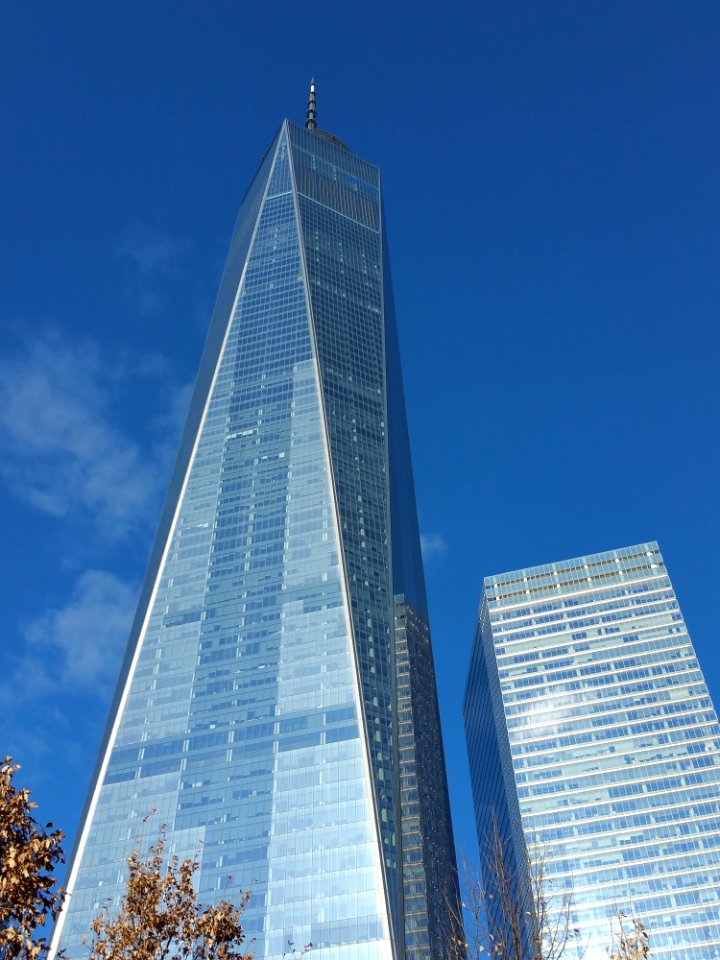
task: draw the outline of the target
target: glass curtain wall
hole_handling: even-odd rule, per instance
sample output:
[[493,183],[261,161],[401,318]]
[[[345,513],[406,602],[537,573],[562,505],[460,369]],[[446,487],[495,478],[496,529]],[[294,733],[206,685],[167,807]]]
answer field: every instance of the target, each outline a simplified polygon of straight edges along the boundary
[[[544,860],[545,894],[557,905],[570,898],[572,924],[581,934],[571,946],[587,960],[605,960],[611,919],[621,910],[640,919],[650,931],[653,957],[707,960],[720,956],[720,727],[658,545],[650,543],[486,578],[465,704],[465,714],[479,834],[484,836],[494,815],[511,843],[526,842],[532,858]],[[488,774],[487,758],[495,761]]]

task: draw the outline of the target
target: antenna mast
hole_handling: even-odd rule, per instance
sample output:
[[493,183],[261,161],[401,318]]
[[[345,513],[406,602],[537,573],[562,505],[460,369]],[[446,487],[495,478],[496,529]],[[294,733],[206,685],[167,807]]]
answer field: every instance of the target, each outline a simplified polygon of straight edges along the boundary
[[317,113],[316,106],[315,83],[314,79],[311,79],[310,84],[307,110],[305,127],[310,130],[313,130],[317,128]]

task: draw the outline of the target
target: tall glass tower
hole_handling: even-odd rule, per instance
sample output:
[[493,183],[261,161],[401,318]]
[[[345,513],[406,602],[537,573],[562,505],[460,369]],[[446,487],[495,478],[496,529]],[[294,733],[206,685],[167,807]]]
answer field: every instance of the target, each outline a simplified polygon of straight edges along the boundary
[[[456,898],[453,843],[427,622],[427,614],[378,170],[316,127],[313,86],[305,129],[284,121],[244,198],[235,228],[200,370],[69,874],[69,898],[53,942],[77,959],[91,920],[106,901],[116,905],[126,880],[125,858],[139,838],[146,846],[165,822],[171,852],[199,859],[199,893],[202,903],[248,889],[252,895],[246,918],[258,957],[281,958],[291,942],[323,960],[381,960],[441,957],[448,905]],[[398,685],[405,693],[401,753],[398,735]],[[418,783],[421,768],[433,775],[432,802]],[[422,764],[410,748],[422,742]],[[400,679],[396,644],[403,654]]]
[[651,932],[652,957],[703,960],[720,957],[720,727],[657,543],[646,544],[486,578],[465,700],[465,716],[477,825],[481,846],[497,826],[509,856],[522,865],[526,843],[532,860],[544,860],[545,894],[556,913],[568,896],[572,924],[581,935],[568,946],[566,957],[606,960],[611,918],[621,909],[641,920]]

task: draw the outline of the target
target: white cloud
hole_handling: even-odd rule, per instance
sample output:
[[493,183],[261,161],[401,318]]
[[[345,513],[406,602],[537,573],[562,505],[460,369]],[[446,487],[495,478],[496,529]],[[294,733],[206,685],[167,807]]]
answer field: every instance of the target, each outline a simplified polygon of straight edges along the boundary
[[[113,538],[128,534],[156,497],[166,479],[167,466],[178,432],[178,407],[187,408],[187,388],[179,389],[169,381],[167,360],[152,355],[131,360],[107,350],[104,355],[95,340],[71,340],[54,327],[46,327],[25,336],[0,361],[0,475],[15,495],[50,516],[72,518],[82,514]],[[156,439],[139,432],[140,440],[119,425],[118,393],[141,380],[162,380],[166,408],[158,415]]]
[[[154,528],[162,492],[166,484],[189,399],[190,385],[179,386],[172,363],[160,354],[140,354],[89,338],[72,337],[55,325],[20,332],[0,359],[0,480],[11,493],[41,513],[54,519],[62,567],[74,570],[87,552],[104,554],[108,560]],[[37,608],[20,623],[7,647],[0,677],[0,711],[4,717],[5,749],[40,760],[59,746],[68,755],[96,737],[103,707],[116,681],[138,595],[138,587],[106,570],[89,569],[74,580],[55,579],[52,567],[41,567]]]
[[423,561],[427,564],[441,559],[447,553],[448,547],[447,543],[441,534],[433,533],[422,533],[420,538]]
[[84,691],[104,696],[117,677],[121,655],[127,640],[138,596],[137,588],[104,571],[91,569],[81,575],[66,603],[62,606],[52,609],[25,626],[24,633],[27,642],[26,653],[36,666],[36,679],[29,684],[43,689],[47,683],[54,690]]
[[188,244],[184,241],[175,239],[160,233],[144,225],[136,225],[125,239],[119,244],[117,249],[118,255],[131,261],[143,273],[147,275],[154,275],[166,273],[171,270],[176,262],[188,250]]
[[141,314],[148,315],[160,309],[164,302],[164,285],[168,280],[174,282],[179,279],[181,261],[191,247],[187,241],[169,236],[145,224],[136,224],[128,232],[126,236],[118,245],[116,249],[117,256],[131,267],[129,279],[131,291],[136,299]]
[[4,749],[14,756],[45,763],[50,751],[62,750],[63,763],[82,766],[86,761],[85,753],[92,750],[102,722],[103,707],[116,683],[138,597],[138,588],[105,571],[90,568],[77,579],[66,601],[20,627],[18,643],[6,653],[0,678],[0,707],[5,719],[3,727]]

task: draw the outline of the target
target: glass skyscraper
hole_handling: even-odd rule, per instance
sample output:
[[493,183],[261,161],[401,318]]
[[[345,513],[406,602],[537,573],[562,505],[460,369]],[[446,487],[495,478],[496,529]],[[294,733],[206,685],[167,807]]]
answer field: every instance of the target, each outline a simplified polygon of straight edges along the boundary
[[560,910],[564,895],[570,896],[572,925],[580,931],[565,955],[606,960],[611,918],[620,910],[641,920],[651,933],[652,957],[698,960],[720,957],[720,727],[657,543],[646,544],[486,578],[465,700],[465,719],[479,839],[482,847],[495,822],[511,857],[522,863],[525,843],[533,860],[544,859],[545,891],[553,910]]
[[[256,956],[277,958],[312,943],[312,956],[324,960],[422,960],[442,957],[448,907],[455,897],[454,857],[378,169],[350,152],[336,137],[316,129],[313,88],[306,128],[283,122],[241,205],[186,425],[69,874],[69,899],[53,940],[73,960],[82,955],[82,939],[103,903],[118,904],[126,878],[126,857],[139,840],[146,848],[165,822],[170,852],[199,859],[198,892],[202,903],[251,890],[246,922]],[[429,793],[419,781],[429,770],[435,780]]]

